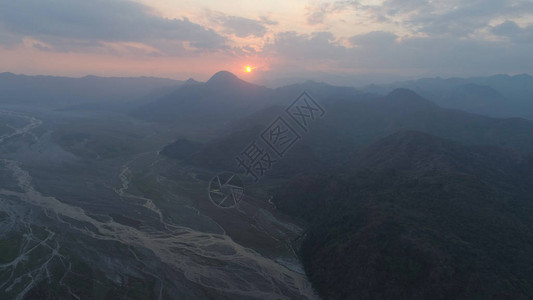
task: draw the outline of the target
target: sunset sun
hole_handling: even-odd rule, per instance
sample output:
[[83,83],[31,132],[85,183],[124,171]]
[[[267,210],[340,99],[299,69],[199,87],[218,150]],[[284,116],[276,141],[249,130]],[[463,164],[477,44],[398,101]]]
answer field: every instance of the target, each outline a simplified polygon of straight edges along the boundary
[[271,1],[215,0],[0,0],[0,299],[214,299],[459,299],[533,299],[533,6],[533,0],[275,0]]

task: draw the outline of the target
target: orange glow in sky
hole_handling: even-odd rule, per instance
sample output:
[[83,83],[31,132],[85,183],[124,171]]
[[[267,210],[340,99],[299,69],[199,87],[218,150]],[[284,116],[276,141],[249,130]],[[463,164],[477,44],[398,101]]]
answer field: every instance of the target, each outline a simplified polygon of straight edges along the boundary
[[[444,14],[456,10],[470,11],[470,5],[478,5],[483,9],[482,0],[459,5],[460,1],[438,1],[438,5],[425,1],[416,11],[396,3],[390,8],[390,1],[378,0],[346,1],[272,0],[268,1],[160,0],[96,1],[87,6],[83,0],[67,6],[68,0],[24,2],[26,1],[0,1],[0,73],[6,71],[31,75],[42,74],[60,76],[150,76],[186,80],[191,77],[204,82],[219,70],[227,70],[251,80],[286,77],[297,78],[338,78],[366,73],[387,76],[474,76],[491,73],[533,73],[533,62],[525,49],[533,48],[533,41],[521,41],[533,26],[531,10],[521,9],[523,0],[504,1],[500,14],[477,16],[475,28],[466,29],[476,33],[476,43],[469,43],[462,34],[453,30],[434,33],[435,21],[424,17],[426,12],[446,18],[446,24],[461,24],[460,14]],[[498,30],[499,26],[510,24],[517,35]],[[496,60],[501,60],[504,54],[509,63],[492,64]],[[479,69],[465,68],[459,61],[464,61]],[[101,24],[109,24],[109,30],[102,30]],[[420,59],[413,59],[412,53],[419,53]],[[21,22],[25,18],[30,18],[32,23]],[[444,63],[451,58],[456,64]],[[484,56],[478,54],[490,48]],[[442,46],[454,45],[434,51]]]

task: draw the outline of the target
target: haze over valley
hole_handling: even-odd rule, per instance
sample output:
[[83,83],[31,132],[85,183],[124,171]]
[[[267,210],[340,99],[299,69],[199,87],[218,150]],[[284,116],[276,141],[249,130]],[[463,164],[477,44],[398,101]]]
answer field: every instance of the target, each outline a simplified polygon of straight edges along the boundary
[[108,0],[72,1],[0,0],[0,300],[302,299],[533,299],[533,25],[533,7],[529,1],[306,1],[182,1]]

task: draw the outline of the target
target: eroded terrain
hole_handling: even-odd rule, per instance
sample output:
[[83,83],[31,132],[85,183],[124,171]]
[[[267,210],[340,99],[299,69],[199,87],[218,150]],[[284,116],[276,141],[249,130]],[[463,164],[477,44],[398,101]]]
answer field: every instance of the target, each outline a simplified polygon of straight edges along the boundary
[[132,120],[122,116],[81,114],[55,111],[31,111],[11,107],[0,112],[0,299],[7,299],[174,299],[206,298],[225,299],[303,299],[315,297],[293,251],[293,243],[302,233],[301,226],[277,214],[265,201],[247,196],[237,210],[219,210],[208,201],[206,190],[209,179],[216,174],[206,170],[196,170],[159,156],[158,150],[177,135],[184,134],[178,130]]

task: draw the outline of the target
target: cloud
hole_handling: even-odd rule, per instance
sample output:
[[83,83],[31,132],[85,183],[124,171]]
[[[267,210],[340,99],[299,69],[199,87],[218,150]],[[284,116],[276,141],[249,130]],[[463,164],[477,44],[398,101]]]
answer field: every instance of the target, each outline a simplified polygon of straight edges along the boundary
[[14,46],[21,43],[23,39],[19,36],[10,32],[0,23],[0,45],[4,45],[10,47],[10,46]]
[[510,1],[498,0],[472,0],[468,1],[456,0],[386,0],[378,4],[366,4],[361,1],[353,0],[340,0],[329,3],[323,3],[313,6],[307,16],[309,21],[317,23],[322,22],[330,15],[349,10],[354,11],[352,15],[371,19],[372,23],[414,33],[422,33],[430,35],[446,35],[460,37],[467,37],[475,34],[480,30],[488,28],[492,21],[499,18],[515,19],[523,17],[531,19],[533,15],[533,2],[525,0]]
[[508,38],[513,42],[522,43],[533,43],[533,25],[528,26],[523,28],[519,26],[513,21],[506,21],[491,28],[491,32],[496,35]]
[[395,34],[390,32],[380,31],[374,31],[369,33],[352,36],[349,40],[352,45],[362,47],[386,47],[391,45],[399,37]]
[[[507,1],[495,0],[473,0],[469,1],[461,2],[450,1],[446,3],[433,2],[429,2],[421,9],[408,18],[407,21],[417,27],[420,32],[436,35],[447,34],[460,37],[465,37],[475,33],[478,29],[486,27],[494,17],[498,17],[504,14],[516,11],[516,8],[509,5]],[[389,0],[392,2],[400,2],[397,0]]]
[[265,16],[261,16],[260,18],[261,22],[265,25],[274,26],[272,25],[277,25],[280,23],[276,21],[269,18],[270,17]]
[[263,38],[268,31],[270,26],[278,25],[278,22],[266,16],[260,16],[259,19],[251,19],[238,16],[228,15],[219,11],[215,11],[208,9],[204,9],[205,18],[208,20],[208,23],[219,31],[227,35],[233,35],[240,38],[254,37]]
[[242,38],[250,36],[262,37],[266,34],[267,29],[262,21],[245,18],[241,17],[231,16],[222,15],[217,18],[218,23],[225,28],[226,33],[230,33]]
[[515,22],[511,21],[505,21],[505,22],[493,27],[492,32],[497,35],[506,36],[513,36],[521,33],[523,29],[518,26]]
[[[377,1],[337,0],[319,0],[302,11],[300,5],[286,7],[287,11],[266,12],[264,4],[254,17],[247,18],[225,13],[242,11],[238,8],[229,7],[226,12],[215,11],[211,2],[205,1],[195,17],[174,19],[163,18],[148,6],[129,0],[0,0],[0,43],[3,47],[21,45],[44,52],[58,52],[62,51],[104,54],[126,53],[136,57],[159,57],[172,56],[178,58],[206,57],[222,61],[229,57],[235,61],[256,60],[281,73],[286,69],[307,71],[313,69],[329,72],[391,72],[404,73],[423,72],[437,75],[456,74],[520,73],[533,71],[533,62],[530,58],[533,48],[533,3],[529,0],[430,0],[381,0]],[[270,18],[278,13],[282,24]],[[317,29],[329,31],[310,32]]]
[[344,56],[346,49],[336,43],[334,35],[330,32],[315,32],[311,34],[300,34],[291,30],[290,32],[282,32],[277,34],[274,40],[271,44],[267,44],[263,50],[265,54],[280,57],[284,57],[293,62],[303,60],[312,65],[311,61],[315,61],[315,63],[334,60]]
[[331,12],[329,3],[322,3],[322,4],[315,6],[311,7],[307,7],[306,20],[308,25],[315,25],[324,24],[325,21],[328,14]]
[[148,7],[135,2],[124,0],[93,0],[89,1],[77,0],[28,0],[22,1],[0,0],[0,24],[11,33],[23,36],[30,36],[48,43],[62,41],[67,44],[67,40],[80,40],[90,41],[97,45],[100,41],[115,42],[135,42],[148,43],[160,40],[187,42],[193,47],[201,49],[214,49],[224,47],[225,39],[214,31],[193,23],[186,18],[180,19],[168,19],[158,16]]
[[297,65],[303,71],[315,68],[321,70],[328,69],[337,72],[347,72],[394,73],[411,74],[415,73],[446,76],[491,74],[496,73],[522,73],[533,69],[533,60],[528,59],[533,50],[533,44],[529,44],[518,47],[510,47],[506,42],[443,36],[427,36],[423,37],[409,36],[400,37],[391,32],[381,31],[377,31],[354,36],[348,39],[349,44],[345,44],[329,32],[321,32],[308,35],[291,32],[285,32],[278,34],[273,42],[264,49],[266,53],[281,60],[278,65],[291,64],[292,68]]

